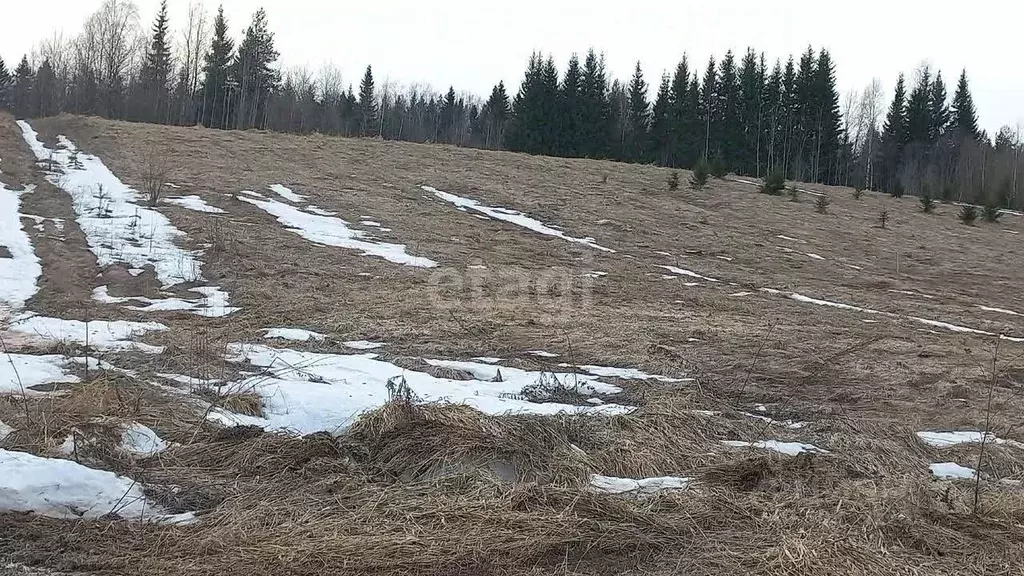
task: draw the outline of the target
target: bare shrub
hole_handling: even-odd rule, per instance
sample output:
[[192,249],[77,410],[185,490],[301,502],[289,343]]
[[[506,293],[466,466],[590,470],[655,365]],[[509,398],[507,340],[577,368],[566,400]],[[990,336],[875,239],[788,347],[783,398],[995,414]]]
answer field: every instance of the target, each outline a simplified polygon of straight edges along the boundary
[[819,195],[815,202],[815,210],[820,214],[827,214],[828,210],[828,206],[830,205],[830,200],[828,196],[824,194]]
[[879,224],[880,228],[885,229],[887,224],[889,220],[889,214],[887,210],[882,210],[879,215]]
[[143,191],[147,196],[150,206],[156,206],[163,192],[172,170],[170,161],[166,155],[161,153],[154,147],[143,156],[143,168],[142,183]]
[[674,191],[678,189],[679,183],[679,175],[678,171],[673,171],[670,175],[667,180],[668,187],[670,191]]

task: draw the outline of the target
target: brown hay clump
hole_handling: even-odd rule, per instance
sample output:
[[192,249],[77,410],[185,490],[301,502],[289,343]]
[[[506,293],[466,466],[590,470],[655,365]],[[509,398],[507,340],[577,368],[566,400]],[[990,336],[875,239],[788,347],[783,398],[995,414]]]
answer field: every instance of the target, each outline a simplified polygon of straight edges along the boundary
[[578,485],[586,482],[594,466],[578,443],[596,423],[578,416],[564,415],[549,417],[526,415],[488,416],[470,407],[457,405],[416,405],[410,402],[395,400],[372,412],[365,414],[351,426],[341,438],[341,443],[370,477],[390,481],[435,480],[476,470],[503,481],[524,481]]

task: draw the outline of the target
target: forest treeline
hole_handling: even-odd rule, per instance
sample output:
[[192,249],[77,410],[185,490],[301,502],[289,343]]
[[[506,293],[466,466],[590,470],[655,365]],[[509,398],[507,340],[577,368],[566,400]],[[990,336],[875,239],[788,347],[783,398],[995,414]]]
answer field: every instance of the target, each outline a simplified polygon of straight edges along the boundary
[[75,38],[54,37],[43,41],[11,70],[0,59],[0,105],[23,117],[41,117],[66,112],[134,121],[231,129],[261,129],[440,143],[571,157],[601,158],[688,168],[701,160],[738,174],[760,177],[779,172],[792,179],[1020,208],[1017,177],[1021,148],[1021,126],[1003,128],[992,138],[979,128],[966,71],[958,73],[951,98],[941,71],[921,66],[909,80],[900,74],[887,109],[880,80],[842,97],[837,89],[835,64],[826,48],[771,62],[753,48],[697,63],[684,54],[675,69],[649,81],[638,64],[627,82],[608,77],[604,57],[592,49],[559,71],[552,58],[534,52],[515,95],[500,81],[485,100],[449,87],[445,93],[416,85],[401,88],[392,82],[377,83],[369,65],[354,92],[335,67],[325,66],[316,75],[303,68],[281,71],[266,12],[257,10],[240,40],[230,37],[223,8],[211,18],[194,0],[178,33],[173,35],[165,0],[149,29],[142,28],[137,7],[129,0],[106,0]]

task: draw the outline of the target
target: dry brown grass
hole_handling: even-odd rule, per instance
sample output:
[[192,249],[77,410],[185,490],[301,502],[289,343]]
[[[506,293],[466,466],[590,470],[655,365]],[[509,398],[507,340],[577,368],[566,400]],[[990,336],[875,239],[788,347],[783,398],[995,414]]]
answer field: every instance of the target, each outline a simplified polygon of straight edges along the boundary
[[[800,185],[803,191],[829,194],[828,215],[814,214],[814,203],[767,197],[741,181],[711,180],[705,190],[665,192],[666,169],[390,142],[152,126],[61,116],[32,124],[47,139],[63,133],[101,157],[123,180],[141,186],[146,174],[140,151],[159,144],[178,172],[176,193],[197,195],[229,212],[219,216],[163,207],[191,249],[206,243],[204,276],[228,290],[241,313],[211,320],[180,313],[159,316],[173,328],[147,340],[168,347],[161,356],[113,355],[109,361],[141,371],[233,379],[238,368],[223,361],[226,343],[262,339],[262,328],[296,325],[329,334],[327,341],[302,344],[308,350],[340,352],[348,338],[387,342],[381,353],[401,366],[460,381],[465,373],[424,366],[420,358],[499,356],[507,366],[561,372],[558,363],[626,366],[698,380],[682,383],[624,381],[616,401],[640,407],[630,415],[610,417],[484,416],[466,407],[393,402],[361,418],[336,438],[326,434],[298,437],[242,427],[220,431],[202,422],[202,405],[174,404],[140,380],[114,384],[109,375],[72,388],[66,397],[0,402],[0,420],[19,429],[3,446],[44,453],[71,430],[134,419],[183,444],[146,461],[95,461],[144,482],[151,496],[174,511],[197,510],[204,515],[195,527],[157,527],[115,522],[65,522],[15,515],[0,515],[0,557],[59,569],[109,573],[253,575],[301,574],[755,574],[759,575],[1012,574],[1023,561],[1024,505],[1019,488],[1000,480],[1024,478],[1024,452],[1011,445],[990,446],[982,460],[981,508],[975,515],[971,483],[932,481],[927,464],[950,461],[975,467],[977,446],[939,450],[920,443],[914,431],[982,428],[991,338],[930,328],[906,318],[914,315],[996,332],[1024,334],[1017,317],[979,310],[979,304],[1024,311],[1020,254],[1009,242],[1024,228],[1020,217],[1006,216],[998,226],[962,227],[949,205],[926,217],[914,201],[826,186]],[[0,122],[4,176],[40,184],[44,194],[25,195],[26,210],[68,218],[66,242],[35,239],[45,272],[33,310],[68,317],[144,317],[90,302],[97,272],[64,195],[42,183],[8,118]],[[367,232],[441,262],[437,270],[412,269],[302,239],[232,194],[282,182],[353,224],[365,215],[394,230]],[[424,184],[523,212],[619,251],[612,255],[463,213],[422,193]],[[585,486],[592,473],[626,477],[681,475],[697,479],[689,489],[642,498],[596,494]],[[994,390],[992,425],[999,437],[1019,439],[1020,381],[1005,377]],[[722,446],[722,439],[808,441],[831,453],[794,457]],[[805,304],[758,291],[763,286],[900,314],[893,319]],[[153,296],[159,288],[149,272],[136,279],[112,266],[101,281]],[[237,391],[209,401],[254,416],[264,408],[256,394]],[[663,280],[660,265],[673,265],[721,280],[688,287],[679,279]],[[569,299],[519,281],[573,278]],[[1013,369],[1021,345],[1007,343],[1000,362]],[[772,424],[744,415],[764,403]],[[551,361],[524,353],[537,348],[561,354]],[[884,230],[876,225],[881,210],[891,215]],[[785,420],[812,422],[804,428],[786,428]]]

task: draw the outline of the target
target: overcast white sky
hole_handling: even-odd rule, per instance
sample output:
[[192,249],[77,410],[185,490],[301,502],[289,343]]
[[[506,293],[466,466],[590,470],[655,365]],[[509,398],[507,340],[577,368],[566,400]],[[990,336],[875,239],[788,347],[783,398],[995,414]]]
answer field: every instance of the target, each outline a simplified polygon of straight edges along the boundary
[[[562,69],[572,52],[584,53],[590,45],[605,53],[613,76],[626,80],[638,59],[654,92],[662,70],[673,70],[684,51],[702,68],[711,54],[720,57],[729,47],[740,55],[748,45],[765,52],[770,61],[803,51],[809,45],[829,48],[837,67],[840,90],[861,89],[875,77],[881,78],[888,103],[898,72],[912,73],[923,60],[942,70],[951,98],[960,69],[967,68],[981,125],[992,136],[1000,126],[1024,120],[1024,76],[1020,65],[1024,4],[1010,0],[979,0],[954,2],[943,0],[861,0],[843,3],[818,0],[646,1],[555,0],[475,1],[470,0],[341,2],[332,0],[222,0],[233,36],[239,36],[257,7],[264,6],[284,65],[305,65],[314,70],[327,60],[341,68],[345,83],[357,84],[366,64],[372,64],[378,83],[386,77],[402,83],[421,82],[444,90],[450,85],[485,96],[498,80],[504,80],[512,93],[519,84],[529,54],[536,49],[552,54]],[[83,20],[101,4],[101,0],[0,0],[4,23],[0,32],[0,53],[10,69],[40,39],[60,30],[68,37],[78,33]],[[144,26],[148,29],[160,0],[136,0]],[[189,0],[169,0],[172,27],[182,25]],[[218,0],[205,0],[210,13],[216,10]]]

